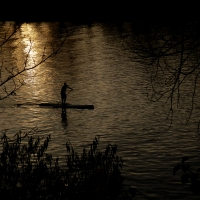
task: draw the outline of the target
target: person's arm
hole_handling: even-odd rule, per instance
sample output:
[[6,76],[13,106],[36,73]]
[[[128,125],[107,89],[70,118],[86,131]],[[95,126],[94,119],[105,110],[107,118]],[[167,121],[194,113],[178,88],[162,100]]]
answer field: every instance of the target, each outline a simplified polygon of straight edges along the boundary
[[68,86],[69,89],[73,90],[74,89]]

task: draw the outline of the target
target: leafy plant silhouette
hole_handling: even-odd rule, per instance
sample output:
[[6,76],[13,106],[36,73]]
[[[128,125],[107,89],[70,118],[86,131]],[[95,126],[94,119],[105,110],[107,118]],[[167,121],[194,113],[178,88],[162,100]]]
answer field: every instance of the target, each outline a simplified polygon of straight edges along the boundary
[[196,172],[192,171],[191,168],[190,164],[186,162],[189,158],[187,157],[183,157],[181,163],[179,163],[174,167],[173,171],[173,175],[175,175],[176,174],[178,170],[182,170],[183,174],[181,176],[181,180],[182,184],[186,184],[189,183],[191,191],[195,194],[200,194],[200,168],[197,169]]
[[53,158],[52,155],[46,152],[48,145],[51,140],[51,136],[34,137],[33,135],[36,130],[35,128],[29,132],[23,134],[21,130],[16,134],[12,140],[4,132],[1,138],[2,150],[0,158],[0,193],[1,197],[20,199],[92,199],[131,199],[135,194],[135,189],[129,189],[126,193],[123,187],[123,181],[124,179],[121,173],[123,162],[122,158],[116,155],[117,149],[117,145],[108,144],[104,151],[102,152],[98,150],[99,142],[99,137],[96,137],[90,145],[89,151],[84,148],[81,155],[75,152],[73,147],[69,139],[66,143],[66,157],[67,169],[61,169],[59,165],[59,158]]

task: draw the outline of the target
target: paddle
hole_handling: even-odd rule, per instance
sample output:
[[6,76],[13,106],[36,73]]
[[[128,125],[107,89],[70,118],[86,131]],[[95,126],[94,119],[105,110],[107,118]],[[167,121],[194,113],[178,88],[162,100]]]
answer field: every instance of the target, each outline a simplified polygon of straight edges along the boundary
[[71,90],[65,95],[67,95],[74,89],[72,88],[67,85],[67,87]]

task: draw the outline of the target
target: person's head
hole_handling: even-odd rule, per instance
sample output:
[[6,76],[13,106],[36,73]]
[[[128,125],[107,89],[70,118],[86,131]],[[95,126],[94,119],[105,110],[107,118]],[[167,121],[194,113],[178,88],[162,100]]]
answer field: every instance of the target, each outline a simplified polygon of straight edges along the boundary
[[64,85],[67,85],[65,81]]

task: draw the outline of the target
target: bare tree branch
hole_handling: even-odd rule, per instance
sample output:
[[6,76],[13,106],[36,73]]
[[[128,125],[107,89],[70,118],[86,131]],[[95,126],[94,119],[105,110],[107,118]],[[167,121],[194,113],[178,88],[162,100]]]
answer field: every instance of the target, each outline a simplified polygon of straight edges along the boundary
[[[31,53],[33,45],[33,40],[32,42],[31,37],[29,41],[30,44],[26,53],[22,67],[20,70],[18,68],[14,67],[8,67],[4,66],[4,62],[2,57],[2,63],[0,66],[0,88],[4,93],[4,94],[0,96],[0,100],[2,100],[10,96],[11,95],[15,95],[17,90],[19,90],[25,83],[21,76],[19,75],[24,75],[25,70],[26,71],[31,70],[39,66],[50,58],[55,56],[61,52],[62,48],[62,47],[66,41],[66,40],[73,32],[74,28],[68,29],[68,27],[63,27],[62,31],[57,36],[58,39],[56,43],[50,45],[51,51],[49,52],[46,51],[47,47],[45,45],[41,56],[38,56],[39,60],[35,61],[34,57],[31,57]],[[10,33],[11,28],[11,24],[5,32],[4,36],[0,42],[0,43],[1,52],[0,57],[3,52],[3,47],[12,39],[10,38],[14,38],[18,30],[22,27],[23,23],[18,24]],[[12,82],[12,88],[9,87],[9,91],[7,87],[8,82],[10,85]],[[32,64],[30,66],[29,60],[32,60]]]
[[135,32],[132,34],[127,34],[123,36],[123,38],[129,50],[133,52],[133,58],[134,62],[139,62],[146,66],[150,73],[150,77],[151,93],[147,93],[150,101],[158,101],[161,99],[166,98],[167,103],[169,100],[170,106],[168,116],[174,117],[173,116],[174,105],[176,102],[177,108],[180,106],[181,94],[187,91],[183,86],[185,84],[186,80],[190,83],[188,87],[191,87],[192,94],[186,98],[191,98],[191,106],[188,117],[185,122],[188,123],[191,117],[194,106],[194,100],[195,94],[198,78],[200,71],[200,50],[199,23],[189,23],[179,27],[173,28],[164,26],[150,27],[148,30],[145,26],[143,29],[139,29],[135,28]]

